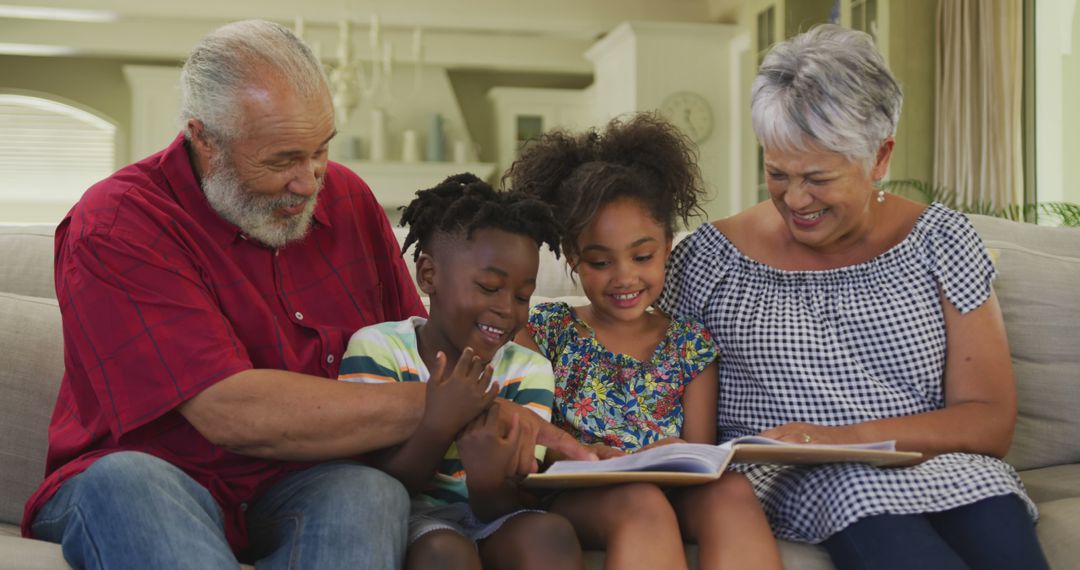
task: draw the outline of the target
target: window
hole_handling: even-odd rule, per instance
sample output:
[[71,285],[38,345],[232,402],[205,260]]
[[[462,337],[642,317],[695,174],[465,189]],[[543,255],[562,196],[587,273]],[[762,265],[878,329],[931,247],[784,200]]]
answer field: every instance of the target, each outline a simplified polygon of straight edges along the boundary
[[877,0],[851,0],[851,28],[868,33],[878,41],[879,30],[878,25]]
[[[54,222],[60,218],[54,212],[62,213],[72,206],[90,185],[108,176],[114,171],[116,127],[106,120],[77,108],[43,98],[12,94],[0,94],[0,178],[0,222]],[[50,211],[46,219],[40,219],[43,211]]]
[[1041,202],[1062,201],[1080,203],[1080,124],[1080,111],[1076,102],[1080,100],[1080,7],[1073,2],[1032,2],[1031,6],[1034,12],[1033,33],[1033,63],[1034,95],[1033,99],[1034,131],[1027,144],[1033,144],[1034,165],[1028,164],[1026,168],[1034,170],[1035,196],[1028,196],[1029,200]]
[[543,133],[543,117],[539,115],[516,115],[516,135],[515,137],[516,147],[519,151],[526,142],[539,136]]

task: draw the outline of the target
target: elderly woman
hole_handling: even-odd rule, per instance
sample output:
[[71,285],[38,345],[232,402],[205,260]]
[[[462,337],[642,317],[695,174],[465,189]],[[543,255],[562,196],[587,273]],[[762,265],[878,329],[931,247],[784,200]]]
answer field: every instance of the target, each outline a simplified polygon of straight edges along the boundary
[[823,25],[774,47],[763,62],[752,89],[752,124],[763,149],[770,199],[732,217],[704,225],[679,245],[671,260],[667,285],[659,304],[667,312],[702,320],[716,338],[721,351],[718,426],[721,440],[758,433],[783,440],[808,443],[848,443],[895,440],[899,449],[923,452],[924,462],[904,468],[877,468],[861,464],[832,464],[813,467],[745,466],[778,538],[824,545],[838,568],[1047,568],[1034,532],[1035,510],[1014,470],[1000,459],[1009,448],[1016,416],[1016,394],[1002,317],[991,283],[996,271],[967,218],[936,203],[927,207],[876,188],[888,169],[902,98],[901,91],[867,34]]

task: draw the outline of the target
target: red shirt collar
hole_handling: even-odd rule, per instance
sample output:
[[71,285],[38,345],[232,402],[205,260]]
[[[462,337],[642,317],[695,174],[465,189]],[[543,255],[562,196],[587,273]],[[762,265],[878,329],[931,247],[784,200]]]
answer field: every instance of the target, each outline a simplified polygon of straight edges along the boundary
[[[195,219],[221,244],[228,245],[239,239],[245,239],[242,231],[235,225],[221,217],[209,204],[198,181],[184,134],[181,132],[160,156],[160,166],[167,176],[166,180],[181,206]],[[330,219],[323,200],[318,199],[313,214],[314,219],[320,226],[331,227]]]

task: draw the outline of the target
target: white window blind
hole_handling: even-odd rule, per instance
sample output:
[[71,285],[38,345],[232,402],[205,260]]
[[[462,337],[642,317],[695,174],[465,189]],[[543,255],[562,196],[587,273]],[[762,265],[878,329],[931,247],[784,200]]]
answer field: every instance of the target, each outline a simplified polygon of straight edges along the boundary
[[0,202],[51,203],[74,204],[89,186],[111,174],[114,170],[116,127],[107,121],[80,109],[50,100],[22,95],[0,94]]

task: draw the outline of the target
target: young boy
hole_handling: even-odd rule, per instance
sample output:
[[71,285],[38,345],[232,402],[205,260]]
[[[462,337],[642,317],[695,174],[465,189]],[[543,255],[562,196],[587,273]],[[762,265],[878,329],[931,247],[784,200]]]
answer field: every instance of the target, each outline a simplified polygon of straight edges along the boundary
[[340,380],[366,382],[426,381],[425,416],[407,442],[375,455],[375,464],[400,480],[414,496],[406,568],[582,568],[581,551],[572,527],[562,516],[522,508],[518,490],[509,476],[517,472],[518,417],[501,422],[496,397],[527,407],[550,420],[554,381],[551,366],[542,356],[510,341],[528,320],[529,300],[535,287],[541,243],[557,249],[557,225],[547,205],[514,193],[498,193],[474,176],[465,174],[449,178],[434,189],[420,191],[404,212],[401,223],[410,225],[403,251],[416,242],[416,277],[419,288],[430,297],[430,317],[385,323],[361,329],[350,339],[340,371]]

